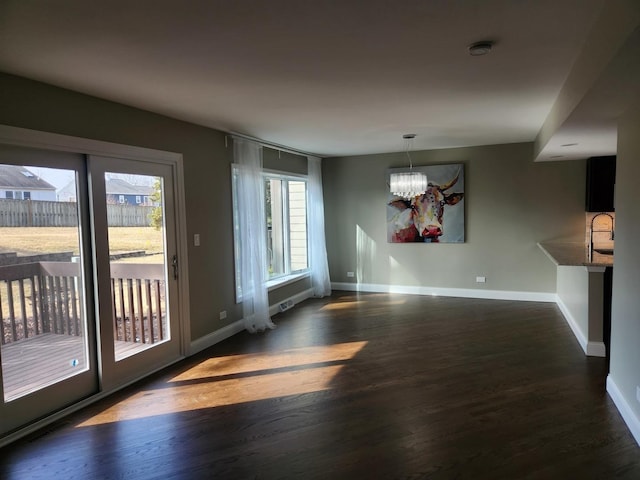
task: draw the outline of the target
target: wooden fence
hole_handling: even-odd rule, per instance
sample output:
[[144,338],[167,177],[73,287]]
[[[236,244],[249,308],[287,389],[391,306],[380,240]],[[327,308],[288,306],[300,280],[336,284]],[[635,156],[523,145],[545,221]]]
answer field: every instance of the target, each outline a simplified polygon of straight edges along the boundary
[[114,204],[108,204],[107,209],[108,225],[112,227],[145,227],[151,225],[151,213],[155,207],[149,206],[141,206]]
[[[80,336],[83,332],[82,307],[82,287],[79,281],[79,263],[67,262],[40,262],[0,267],[0,340],[2,345],[28,339],[44,333],[50,333]],[[112,264],[112,292],[115,340],[138,343],[156,343],[167,339],[166,310],[163,264]]]
[[[73,202],[63,202],[45,201],[0,199],[0,227],[69,227],[78,225],[77,214],[77,204]],[[137,227],[142,226],[150,226],[150,215],[155,207],[147,206],[112,204],[107,204],[108,225],[116,227],[127,226]]]

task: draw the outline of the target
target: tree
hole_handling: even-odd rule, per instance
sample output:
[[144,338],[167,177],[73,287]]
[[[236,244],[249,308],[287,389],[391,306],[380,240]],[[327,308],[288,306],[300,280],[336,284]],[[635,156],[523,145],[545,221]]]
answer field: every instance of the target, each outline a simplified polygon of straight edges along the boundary
[[150,225],[157,230],[161,229],[163,225],[162,195],[162,183],[160,177],[156,177],[153,185],[154,191],[149,197],[152,202],[155,205],[150,214]]

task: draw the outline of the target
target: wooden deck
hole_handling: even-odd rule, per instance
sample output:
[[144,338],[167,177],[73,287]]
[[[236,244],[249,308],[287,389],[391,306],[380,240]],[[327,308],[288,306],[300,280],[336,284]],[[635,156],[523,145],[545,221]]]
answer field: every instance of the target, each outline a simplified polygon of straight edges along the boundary
[[[5,399],[14,399],[40,387],[51,384],[85,370],[86,366],[86,355],[81,337],[55,334],[45,334],[2,346],[2,364]],[[73,365],[75,359],[77,366]]]
[[[57,334],[41,334],[41,335],[2,346],[1,354],[4,390],[6,400],[14,399],[44,386],[52,384],[86,370],[87,366],[86,355],[82,337]],[[116,358],[125,358],[153,346],[152,344],[145,344],[117,341],[115,345],[116,353]]]

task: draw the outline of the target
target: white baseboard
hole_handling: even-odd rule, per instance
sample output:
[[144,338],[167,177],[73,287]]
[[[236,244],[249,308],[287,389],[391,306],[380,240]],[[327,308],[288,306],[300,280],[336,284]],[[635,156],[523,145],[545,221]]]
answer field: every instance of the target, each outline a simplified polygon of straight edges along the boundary
[[239,320],[228,325],[209,334],[199,338],[191,342],[189,355],[193,355],[230,337],[240,332],[245,328],[243,320]]
[[556,302],[567,323],[570,327],[581,347],[587,356],[606,357],[606,347],[604,342],[599,342],[589,341],[568,308],[558,296]]
[[447,288],[422,286],[412,286],[354,283],[332,282],[332,289],[339,290],[381,293],[393,293],[453,297],[506,300],[545,302],[556,303],[556,294],[544,292],[530,292],[476,289]]
[[634,438],[640,446],[640,419],[634,412],[627,401],[622,394],[611,375],[610,373],[607,377],[606,388],[609,395],[613,401]]
[[588,354],[588,342],[587,338],[585,334],[580,328],[577,322],[573,316],[570,311],[561,299],[558,296],[556,302],[559,308],[567,323],[573,332],[580,345],[585,353]]
[[280,305],[289,301],[293,301],[293,305],[300,303],[309,298],[313,296],[313,289],[307,289],[295,295],[281,301],[274,305],[270,305],[269,312],[270,316],[273,316],[281,312]]
[[604,342],[598,342],[588,341],[587,348],[586,352],[587,356],[602,357],[606,357],[606,347]]
[[[240,332],[245,329],[243,320],[241,319],[209,334],[203,337],[197,339],[191,342],[189,355],[193,355],[222,341]],[[280,312],[280,304],[288,301],[292,301],[294,305],[299,303],[313,296],[313,289],[308,289],[269,307],[269,316],[273,316]]]

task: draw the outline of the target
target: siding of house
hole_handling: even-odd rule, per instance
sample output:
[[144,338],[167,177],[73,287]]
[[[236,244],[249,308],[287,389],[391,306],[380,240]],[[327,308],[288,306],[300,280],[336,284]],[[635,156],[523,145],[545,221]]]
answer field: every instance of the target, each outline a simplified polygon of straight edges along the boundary
[[113,198],[114,203],[129,205],[150,205],[151,203],[149,199],[148,195],[137,195],[127,194],[123,195],[115,194],[110,194]]
[[[36,201],[56,201],[56,194],[55,190],[28,190],[16,188],[0,188],[0,199],[5,199],[9,198],[19,200],[23,200],[25,196],[24,193],[28,192],[30,199]],[[9,196],[7,196],[7,192],[11,192]]]

